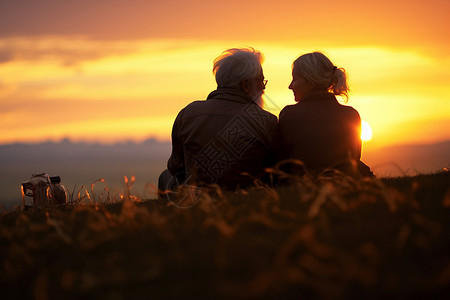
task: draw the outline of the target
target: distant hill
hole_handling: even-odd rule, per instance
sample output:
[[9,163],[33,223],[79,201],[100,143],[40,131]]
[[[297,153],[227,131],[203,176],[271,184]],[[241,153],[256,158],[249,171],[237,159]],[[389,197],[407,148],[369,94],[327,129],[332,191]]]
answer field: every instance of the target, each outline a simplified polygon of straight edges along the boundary
[[[0,145],[0,203],[9,208],[21,201],[20,184],[29,179],[32,174],[43,172],[53,175],[61,175],[62,183],[71,190],[77,190],[83,185],[90,187],[91,183],[100,178],[104,178],[108,185],[120,189],[124,189],[124,181],[123,176],[136,176],[133,192],[144,197],[151,197],[151,192],[143,190],[147,184],[156,184],[160,172],[164,169],[171,150],[171,142],[161,142],[154,139],[149,139],[141,143],[128,142],[109,145],[90,143],[76,143],[66,140],[59,142],[48,142],[37,144],[25,144],[21,143],[5,145]],[[372,167],[378,176],[393,176],[414,175],[418,173],[431,173],[446,167],[450,167],[450,140],[440,143],[425,145],[408,145],[392,146],[375,150],[363,149],[363,160]]]
[[155,184],[160,173],[164,169],[171,150],[171,144],[167,142],[160,142],[154,139],[150,139],[141,143],[127,142],[110,145],[87,143],[74,143],[67,140],[58,143],[48,142],[37,144],[18,144],[0,145],[0,203],[10,208],[15,204],[19,204],[21,197],[20,187],[21,183],[28,180],[32,174],[44,172],[50,175],[61,175],[62,183],[72,191],[76,186],[76,191],[83,185],[90,187],[91,183],[100,178],[104,178],[108,185],[118,188],[124,188],[124,174],[130,178],[133,174],[136,178],[133,190],[136,194],[141,195],[146,184]]
[[363,149],[363,160],[373,168],[375,173],[379,176],[397,176],[414,175],[422,173],[433,173],[444,168],[450,168],[450,140],[437,143],[429,144],[415,144],[390,146],[375,150],[367,149]]

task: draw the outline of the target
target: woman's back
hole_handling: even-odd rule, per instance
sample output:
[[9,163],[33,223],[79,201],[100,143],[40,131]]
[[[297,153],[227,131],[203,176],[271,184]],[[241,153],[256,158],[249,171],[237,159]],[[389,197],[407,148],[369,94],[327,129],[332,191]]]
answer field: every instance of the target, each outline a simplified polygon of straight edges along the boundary
[[333,94],[325,92],[312,93],[306,96],[296,104],[285,107],[280,114],[279,123],[283,150],[285,158],[299,159],[310,169],[318,171],[326,168],[335,166],[350,159],[359,160],[361,155],[360,124],[360,117],[357,111],[351,107],[339,104]]

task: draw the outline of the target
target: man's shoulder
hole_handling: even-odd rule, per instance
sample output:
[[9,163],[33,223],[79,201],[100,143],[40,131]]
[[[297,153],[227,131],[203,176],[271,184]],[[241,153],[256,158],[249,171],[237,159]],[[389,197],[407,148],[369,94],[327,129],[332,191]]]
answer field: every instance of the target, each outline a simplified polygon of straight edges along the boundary
[[204,100],[196,100],[192,102],[187,105],[184,109],[189,109],[205,105],[206,103],[206,101]]
[[204,107],[207,101],[203,100],[196,100],[186,105],[181,111],[184,114],[189,114],[195,112],[201,111]]
[[184,117],[190,117],[202,115],[214,115],[219,116],[238,117],[243,117],[245,116],[263,118],[271,121],[269,122],[277,123],[278,118],[270,112],[262,108],[255,103],[240,103],[231,101],[212,99],[208,99],[206,100],[197,100],[190,103],[182,110]]
[[262,108],[257,105],[256,105],[259,109],[264,114],[269,118],[275,121],[276,123],[278,119],[278,117],[277,116],[270,112]]

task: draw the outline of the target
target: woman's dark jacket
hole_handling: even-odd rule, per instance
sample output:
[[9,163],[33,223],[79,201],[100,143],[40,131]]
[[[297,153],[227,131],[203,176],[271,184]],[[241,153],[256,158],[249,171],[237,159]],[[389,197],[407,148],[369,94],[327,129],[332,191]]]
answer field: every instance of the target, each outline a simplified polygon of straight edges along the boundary
[[361,127],[361,120],[357,111],[352,107],[341,105],[333,94],[326,92],[314,92],[307,95],[296,104],[287,106],[280,112],[279,121],[279,132],[281,140],[281,158],[291,158],[301,160],[310,170],[319,171],[332,167],[340,168],[338,166],[350,160],[359,162],[361,155],[361,141],[360,137]]

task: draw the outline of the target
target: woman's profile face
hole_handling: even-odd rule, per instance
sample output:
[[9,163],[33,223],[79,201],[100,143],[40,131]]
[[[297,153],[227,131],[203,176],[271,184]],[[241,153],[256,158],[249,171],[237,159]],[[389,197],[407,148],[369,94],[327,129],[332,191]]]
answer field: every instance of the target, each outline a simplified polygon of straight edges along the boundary
[[295,100],[297,102],[299,101],[310,92],[313,88],[312,84],[306,80],[303,76],[299,75],[295,75],[293,71],[292,76],[293,78],[289,86],[289,90],[290,89],[293,91]]

